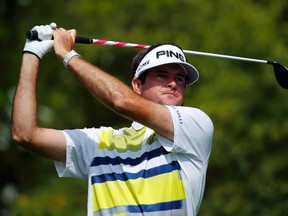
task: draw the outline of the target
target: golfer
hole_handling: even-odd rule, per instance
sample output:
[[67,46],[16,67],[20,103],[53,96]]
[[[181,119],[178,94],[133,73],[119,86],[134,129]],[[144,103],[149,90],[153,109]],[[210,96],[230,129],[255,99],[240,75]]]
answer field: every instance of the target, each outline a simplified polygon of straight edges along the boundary
[[[184,93],[187,86],[197,81],[199,76],[198,72],[191,64],[187,63],[182,49],[175,45],[169,44],[156,45],[142,51],[133,59],[132,68],[132,89],[119,80],[88,62],[73,49],[76,34],[75,30],[68,30],[51,25],[42,25],[33,27],[42,41],[34,41],[26,40],[24,49],[19,81],[14,98],[12,118],[12,134],[13,140],[26,149],[55,161],[55,165],[59,176],[86,179],[88,180],[88,194],[87,215],[91,216],[112,215],[144,215],[151,216],[166,215],[196,216],[203,197],[207,167],[212,145],[213,125],[209,117],[202,111],[198,109],[184,106]],[[132,121],[131,126],[119,129],[108,127],[61,130],[39,127],[37,121],[36,83],[40,62],[44,55],[53,48],[59,61],[76,76],[98,101],[116,113]],[[54,40],[50,40],[53,33]]]

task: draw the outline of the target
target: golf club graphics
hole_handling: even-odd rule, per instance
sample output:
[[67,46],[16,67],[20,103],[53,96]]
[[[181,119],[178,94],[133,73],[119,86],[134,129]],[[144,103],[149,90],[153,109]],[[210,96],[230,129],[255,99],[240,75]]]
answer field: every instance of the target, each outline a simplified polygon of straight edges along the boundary
[[[288,89],[288,69],[282,64],[278,62],[274,61],[257,59],[241,57],[235,56],[218,54],[212,53],[202,52],[187,50],[183,50],[184,53],[189,54],[213,57],[231,59],[236,60],[253,62],[258,63],[269,64],[273,66],[275,77],[278,83],[282,88],[287,89]],[[150,45],[139,44],[124,42],[120,42],[108,40],[104,40],[96,39],[85,37],[77,36],[75,40],[75,43],[86,44],[105,45],[118,47],[122,47],[137,48],[141,49],[150,47]],[[39,40],[37,31],[27,31],[26,34],[26,38],[30,40]]]

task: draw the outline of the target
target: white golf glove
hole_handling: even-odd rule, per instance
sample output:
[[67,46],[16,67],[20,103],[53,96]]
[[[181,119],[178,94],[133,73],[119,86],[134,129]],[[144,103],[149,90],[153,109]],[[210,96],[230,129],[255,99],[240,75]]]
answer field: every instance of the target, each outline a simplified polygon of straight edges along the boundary
[[46,53],[52,50],[53,46],[52,33],[52,29],[56,28],[56,24],[54,23],[49,24],[51,25],[46,25],[34,26],[36,27],[32,28],[32,31],[37,31],[38,35],[38,38],[43,41],[33,40],[26,39],[26,42],[24,47],[23,52],[29,52],[35,54],[41,60]]

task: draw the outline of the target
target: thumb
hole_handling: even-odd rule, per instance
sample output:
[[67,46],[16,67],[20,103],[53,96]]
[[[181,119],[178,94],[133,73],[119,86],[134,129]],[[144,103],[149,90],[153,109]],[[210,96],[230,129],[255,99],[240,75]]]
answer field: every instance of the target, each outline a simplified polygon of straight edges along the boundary
[[77,34],[77,31],[75,29],[72,29],[68,30],[68,32],[72,38],[74,43],[75,43],[75,39]]

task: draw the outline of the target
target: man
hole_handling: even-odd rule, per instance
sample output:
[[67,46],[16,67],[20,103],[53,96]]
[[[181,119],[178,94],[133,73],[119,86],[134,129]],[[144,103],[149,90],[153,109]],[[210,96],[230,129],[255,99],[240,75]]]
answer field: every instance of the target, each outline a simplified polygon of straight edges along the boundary
[[[132,68],[132,86],[133,90],[114,77],[89,63],[73,50],[73,46],[76,35],[76,30],[68,30],[51,25],[34,27],[42,41],[31,41],[27,40],[25,44],[19,81],[15,95],[13,108],[12,131],[12,136],[15,141],[25,148],[55,161],[55,165],[59,176],[88,179],[88,215],[179,215],[192,216],[196,215],[203,197],[207,167],[212,145],[213,125],[209,117],[199,109],[182,106],[184,102],[184,93],[186,86],[197,81],[199,75],[197,70],[186,61],[184,53],[179,47],[169,44],[154,46],[142,51],[134,58]],[[71,130],[58,130],[38,127],[37,120],[36,82],[41,58],[53,47],[58,58],[66,66],[101,103],[118,114],[134,121],[130,127],[117,130],[110,127],[90,128]],[[53,33],[54,41],[49,40]]]

